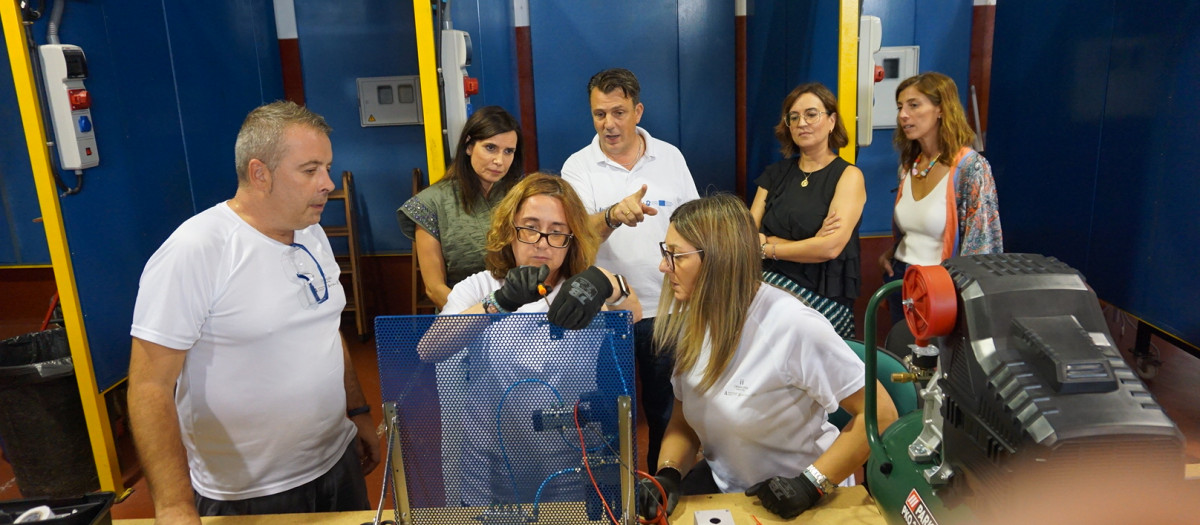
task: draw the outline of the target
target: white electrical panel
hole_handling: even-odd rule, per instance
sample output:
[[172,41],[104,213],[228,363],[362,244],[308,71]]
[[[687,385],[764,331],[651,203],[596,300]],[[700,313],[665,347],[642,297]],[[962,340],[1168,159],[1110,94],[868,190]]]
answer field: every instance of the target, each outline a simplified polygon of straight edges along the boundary
[[869,146],[872,141],[872,134],[873,110],[875,94],[875,84],[877,79],[874,55],[881,47],[881,22],[880,18],[873,16],[860,16],[857,82],[857,105],[858,125],[856,126],[857,142],[858,146]]
[[878,93],[873,109],[874,117],[872,125],[874,129],[890,129],[896,127],[897,110],[895,106],[896,89],[902,81],[917,74],[919,69],[919,46],[899,46],[895,47],[882,47],[875,55],[875,62],[883,67],[884,77],[876,87]]
[[[469,96],[474,93],[469,92],[467,83],[475,81],[467,76],[466,66],[471,66],[472,46],[469,34],[462,30],[443,29],[441,33],[441,69],[444,83],[443,94],[446,119],[445,126],[447,137],[447,149],[452,157],[458,142],[461,131],[468,117]],[[474,88],[477,92],[477,83]]]
[[717,510],[709,510],[697,511],[694,513],[695,525],[735,525],[731,511],[727,509],[721,509]]
[[91,97],[83,82],[88,74],[86,58],[82,50],[74,45],[53,44],[39,46],[45,86],[54,129],[56,148],[59,154],[61,168],[65,170],[78,170],[98,166],[99,159],[91,113]]
[[390,77],[365,77],[357,79],[358,99],[360,114],[360,124],[364,127],[421,124],[423,120],[418,76],[394,76]]

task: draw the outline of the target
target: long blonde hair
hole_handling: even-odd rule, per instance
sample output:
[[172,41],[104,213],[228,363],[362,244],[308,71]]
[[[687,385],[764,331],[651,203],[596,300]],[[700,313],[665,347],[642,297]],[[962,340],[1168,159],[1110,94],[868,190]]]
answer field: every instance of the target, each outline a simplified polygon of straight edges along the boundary
[[[940,107],[942,111],[942,117],[938,123],[938,139],[941,156],[938,162],[952,168],[955,158],[962,147],[973,143],[975,135],[967,122],[964,110],[959,98],[956,84],[949,76],[935,72],[927,72],[904,80],[898,86],[895,94],[898,101],[901,92],[912,86],[927,97],[933,105]],[[901,125],[897,127],[892,140],[900,155],[900,166],[904,167],[915,160],[921,153],[920,142],[906,138]]]
[[706,338],[710,341],[711,352],[699,386],[701,393],[711,387],[723,373],[737,350],[749,306],[761,283],[761,262],[757,228],[744,202],[731,194],[718,194],[682,204],[671,216],[671,224],[682,238],[701,251],[701,264],[694,289],[687,301],[676,301],[668,281],[664,281],[654,328],[654,342],[659,349],[674,349],[675,361],[674,373],[678,375],[699,365],[700,354]]

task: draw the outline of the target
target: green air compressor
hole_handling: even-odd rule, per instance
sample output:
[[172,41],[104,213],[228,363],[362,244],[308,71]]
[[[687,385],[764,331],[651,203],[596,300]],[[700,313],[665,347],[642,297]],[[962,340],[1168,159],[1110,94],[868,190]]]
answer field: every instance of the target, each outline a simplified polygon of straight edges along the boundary
[[[906,323],[916,340],[904,360],[908,373],[894,375],[892,380],[917,382],[923,406],[895,422],[879,435],[873,379],[866,382],[866,429],[871,453],[866,469],[867,484],[885,518],[892,524],[1001,523],[1096,523],[1139,522],[1144,513],[1129,492],[1166,494],[1183,482],[1184,437],[1119,353],[1100,312],[1098,299],[1078,272],[1052,257],[1028,254],[994,254],[950,258],[939,266],[910,266],[902,282]],[[878,302],[901,286],[900,280],[886,285],[871,298],[866,315],[866,348],[875,348],[875,314]],[[866,352],[866,378],[876,378],[876,355]]]

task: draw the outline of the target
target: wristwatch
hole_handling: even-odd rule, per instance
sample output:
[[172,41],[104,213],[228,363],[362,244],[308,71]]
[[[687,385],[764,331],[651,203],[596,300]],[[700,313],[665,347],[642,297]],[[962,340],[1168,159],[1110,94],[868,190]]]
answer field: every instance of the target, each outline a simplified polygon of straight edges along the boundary
[[630,294],[630,289],[625,278],[619,274],[613,274],[617,282],[620,295],[615,301],[606,301],[605,305],[612,306],[616,306],[622,303]]
[[834,484],[822,473],[813,465],[809,465],[805,470],[803,474],[815,486],[821,491],[822,495],[830,494],[835,489],[836,485]]

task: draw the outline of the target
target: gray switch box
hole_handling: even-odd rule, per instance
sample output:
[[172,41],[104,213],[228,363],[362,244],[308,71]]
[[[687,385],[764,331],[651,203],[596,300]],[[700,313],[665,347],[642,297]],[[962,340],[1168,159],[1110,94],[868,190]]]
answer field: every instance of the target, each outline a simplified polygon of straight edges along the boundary
[[365,77],[356,79],[357,83],[360,115],[360,123],[362,127],[423,124],[420,96],[419,76]]

